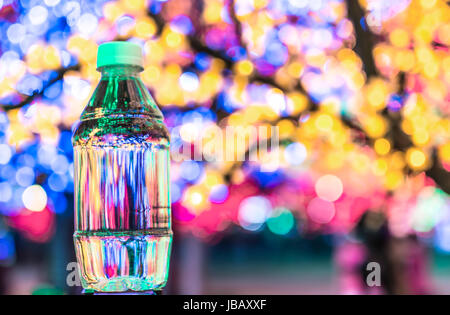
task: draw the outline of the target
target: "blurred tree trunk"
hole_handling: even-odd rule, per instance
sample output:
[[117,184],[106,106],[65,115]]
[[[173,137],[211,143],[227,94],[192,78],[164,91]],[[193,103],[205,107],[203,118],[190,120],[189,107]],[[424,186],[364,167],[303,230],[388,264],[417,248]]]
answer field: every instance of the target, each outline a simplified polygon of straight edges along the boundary
[[205,264],[206,254],[206,246],[201,240],[189,233],[181,233],[175,230],[172,249],[170,270],[169,271],[169,280],[164,292],[166,294],[191,294],[195,295],[200,294],[204,294],[204,278],[206,263]]

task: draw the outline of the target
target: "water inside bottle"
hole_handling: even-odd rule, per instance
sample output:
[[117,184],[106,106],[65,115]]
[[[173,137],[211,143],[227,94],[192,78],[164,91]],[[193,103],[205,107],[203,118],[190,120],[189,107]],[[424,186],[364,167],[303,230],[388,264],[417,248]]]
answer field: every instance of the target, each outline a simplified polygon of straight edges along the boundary
[[168,184],[167,172],[168,162],[168,151],[133,146],[129,148],[91,147],[74,147],[75,168],[79,172],[75,174],[77,186],[76,197],[81,205],[76,217],[75,243],[77,255],[82,262],[81,269],[84,286],[99,291],[153,290],[164,286],[167,277],[168,257],[172,237],[169,229]]

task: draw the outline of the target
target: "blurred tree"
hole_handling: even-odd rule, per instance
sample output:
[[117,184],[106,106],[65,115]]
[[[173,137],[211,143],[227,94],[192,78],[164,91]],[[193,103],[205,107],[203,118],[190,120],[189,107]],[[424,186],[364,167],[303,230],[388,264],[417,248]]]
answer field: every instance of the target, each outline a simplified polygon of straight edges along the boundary
[[[281,146],[268,152],[267,156],[280,158],[281,165],[270,172],[260,172],[260,166],[270,164],[261,149],[259,164],[248,161],[186,161],[174,164],[172,192],[175,219],[198,236],[207,236],[224,230],[231,222],[256,231],[263,224],[244,201],[255,195],[266,196],[250,201],[270,205],[264,219],[287,217],[278,214],[294,212],[298,220],[307,222],[306,230],[327,229],[346,232],[368,208],[385,204],[395,233],[405,233],[410,230],[425,231],[414,226],[414,218],[421,215],[418,196],[428,195],[448,203],[450,155],[450,124],[448,118],[450,100],[449,5],[443,0],[362,1],[253,0],[161,1],[130,0],[101,2],[85,6],[63,1],[45,1],[45,5],[4,5],[0,12],[6,22],[3,31],[10,42],[2,44],[0,95],[4,100],[2,142],[13,148],[6,164],[26,154],[39,156],[38,161],[43,166],[33,183],[43,186],[54,209],[62,189],[70,192],[71,176],[67,166],[71,163],[69,131],[100,78],[95,69],[95,56],[98,43],[110,40],[132,40],[142,45],[145,52],[145,69],[142,76],[164,113],[171,131],[173,148],[187,143],[200,151],[199,144],[209,141],[213,130],[230,126],[278,126]],[[12,195],[4,204],[6,217],[20,208]],[[58,155],[66,155],[65,170],[58,173]],[[243,153],[248,157],[259,149],[250,142]],[[27,45],[24,34],[33,34],[35,40]],[[431,230],[438,222],[433,217],[426,231]],[[404,216],[412,218],[402,225],[397,224]],[[24,192],[21,199],[37,198]],[[249,222],[245,222],[243,212],[250,213]],[[30,29],[40,27],[44,30],[39,34]],[[41,21],[41,15],[48,15],[47,21]]]

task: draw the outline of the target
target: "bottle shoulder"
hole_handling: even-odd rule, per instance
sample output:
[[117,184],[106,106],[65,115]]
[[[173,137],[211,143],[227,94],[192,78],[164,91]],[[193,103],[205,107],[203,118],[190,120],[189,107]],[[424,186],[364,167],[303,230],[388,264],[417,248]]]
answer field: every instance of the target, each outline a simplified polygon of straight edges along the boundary
[[80,119],[85,120],[101,116],[118,115],[146,115],[158,119],[163,119],[163,116],[156,103],[140,79],[136,77],[102,77],[94,92],[84,110]]
[[169,132],[162,119],[140,114],[128,114],[120,115],[116,114],[79,120],[74,127],[73,132],[72,141],[74,146],[107,146],[130,145],[144,145],[148,143],[155,144],[168,147],[170,143],[170,139]]

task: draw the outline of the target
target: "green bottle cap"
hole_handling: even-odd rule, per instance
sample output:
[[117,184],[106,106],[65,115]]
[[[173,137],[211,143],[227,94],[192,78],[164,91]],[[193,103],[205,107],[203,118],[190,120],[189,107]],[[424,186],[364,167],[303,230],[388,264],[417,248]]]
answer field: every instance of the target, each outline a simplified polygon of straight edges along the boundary
[[142,50],[140,46],[134,43],[121,41],[113,41],[111,42],[103,43],[98,47],[97,62],[97,68],[114,65],[134,65],[143,68],[143,59]]

